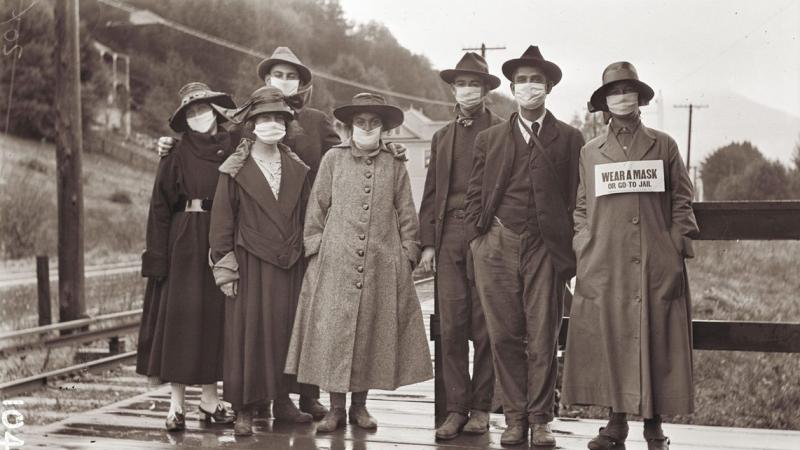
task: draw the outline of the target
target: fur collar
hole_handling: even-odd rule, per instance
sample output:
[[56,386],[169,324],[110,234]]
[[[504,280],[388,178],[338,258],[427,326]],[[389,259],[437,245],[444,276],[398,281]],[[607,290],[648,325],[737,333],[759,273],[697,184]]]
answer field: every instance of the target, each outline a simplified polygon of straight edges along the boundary
[[[251,139],[243,138],[233,154],[224,161],[219,167],[219,171],[235,178],[239,171],[244,165],[250,155],[252,146],[255,142]],[[311,169],[304,161],[286,145],[279,143],[278,146],[279,150],[284,153],[307,170]]]

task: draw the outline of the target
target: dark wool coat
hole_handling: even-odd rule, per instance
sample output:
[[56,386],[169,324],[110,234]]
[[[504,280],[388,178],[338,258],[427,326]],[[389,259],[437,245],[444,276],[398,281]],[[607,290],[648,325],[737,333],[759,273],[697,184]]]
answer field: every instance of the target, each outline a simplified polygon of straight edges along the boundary
[[[614,411],[635,414],[648,418],[658,414],[669,415],[691,413],[693,408],[691,309],[684,259],[692,256],[691,238],[698,230],[692,207],[693,188],[675,142],[666,134],[640,125],[633,138],[628,158],[615,137],[605,133],[589,142],[581,151],[580,182],[575,213],[574,247],[577,254],[577,283],[571,309],[563,384],[563,403],[568,404],[588,404],[612,407]],[[602,164],[639,160],[664,161],[665,192],[620,193],[595,197],[595,167]]]
[[315,109],[306,107],[297,112],[296,123],[301,129],[297,135],[287,137],[284,141],[289,148],[295,153],[310,167],[309,180],[313,185],[322,156],[333,146],[340,144],[340,138],[334,129],[330,118],[323,112]]
[[263,402],[298,389],[293,377],[285,376],[283,371],[303,275],[302,246],[303,221],[310,185],[307,179],[308,167],[287,147],[280,144],[282,172],[279,196],[276,200],[263,174],[250,156],[252,141],[245,139],[230,158],[220,168],[219,182],[211,216],[210,240],[211,246],[210,258],[213,264],[217,286],[238,279],[238,295],[225,300],[225,336],[224,399],[232,403],[235,409]]
[[[438,251],[441,240],[441,236],[448,194],[450,187],[455,137],[455,132],[459,126],[454,119],[435,133],[432,139],[431,146],[429,167],[427,173],[419,215],[420,223],[420,239],[423,247],[432,246]],[[490,126],[496,125],[503,122],[501,118],[487,109],[485,113],[489,115]],[[472,148],[466,149],[472,153]]]
[[[579,130],[555,118],[551,112],[547,111],[538,137],[544,147],[544,152],[534,151],[530,178],[535,198],[539,228],[546,247],[556,269],[562,279],[569,280],[575,273],[575,258],[571,245],[575,199],[578,183],[578,164],[580,152],[584,140]],[[514,160],[515,145],[511,127],[518,127],[518,115],[514,112],[507,122],[492,126],[477,136],[474,151],[473,169],[467,194],[467,217],[475,226],[472,238],[488,231],[498,206],[507,186]]]
[[412,277],[412,269],[419,259],[418,222],[405,163],[397,159],[384,147],[369,154],[353,149],[345,142],[324,155],[308,205],[304,235],[305,254],[310,257],[304,281],[286,366],[287,373],[297,374],[298,381],[316,385],[330,392],[364,391],[370,389],[391,389],[432,378],[431,360],[420,307]]
[[213,200],[218,178],[218,167],[233,151],[238,135],[222,131],[214,136],[191,132],[187,132],[169,155],[160,160],[149,210],[145,251],[143,255],[142,273],[148,280],[144,301],[144,310],[138,339],[137,372],[166,381],[187,384],[205,384],[214,383],[222,378],[223,350],[224,297],[215,284],[208,262],[210,212],[185,212],[180,202],[193,199]]

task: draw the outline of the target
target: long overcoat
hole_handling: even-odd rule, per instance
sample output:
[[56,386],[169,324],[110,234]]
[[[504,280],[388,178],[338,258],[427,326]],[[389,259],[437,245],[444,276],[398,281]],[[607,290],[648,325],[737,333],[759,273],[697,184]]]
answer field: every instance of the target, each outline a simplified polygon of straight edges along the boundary
[[217,168],[233,151],[239,135],[223,131],[213,135],[191,132],[185,133],[173,152],[160,160],[149,209],[145,252],[142,257],[142,275],[148,278],[137,348],[137,372],[164,381],[186,384],[210,384],[222,379],[223,351],[224,297],[215,284],[208,262],[210,212],[185,212],[185,201],[201,198],[207,207],[213,200],[218,178]]
[[235,297],[225,300],[225,335],[224,398],[237,409],[270,400],[299,389],[293,377],[284,374],[283,370],[303,276],[302,243],[303,222],[310,185],[307,179],[308,168],[288,147],[280,145],[282,173],[278,198],[274,196],[266,179],[250,155],[252,141],[244,139],[234,154],[220,166],[219,180],[211,216],[210,239],[210,254],[217,286],[238,279],[238,292]]
[[346,142],[330,150],[323,158],[308,204],[304,236],[305,253],[310,257],[303,284],[286,367],[287,373],[297,374],[298,382],[314,384],[330,392],[356,392],[371,389],[392,389],[432,378],[432,366],[419,302],[412,279],[412,270],[418,261],[420,251],[417,239],[418,223],[405,164],[384,147],[370,153],[361,153]]
[[[659,414],[689,414],[693,409],[691,309],[684,258],[693,256],[691,239],[698,231],[692,207],[693,188],[675,142],[666,134],[640,125],[634,135],[628,157],[610,130],[586,144],[581,151],[580,178],[575,214],[575,234],[573,244],[577,257],[577,282],[570,317],[563,384],[563,402],[567,404],[588,404],[612,407],[614,411],[641,415],[646,418]],[[635,192],[596,196],[595,167],[602,164],[630,161],[663,161],[665,188],[664,192]]]

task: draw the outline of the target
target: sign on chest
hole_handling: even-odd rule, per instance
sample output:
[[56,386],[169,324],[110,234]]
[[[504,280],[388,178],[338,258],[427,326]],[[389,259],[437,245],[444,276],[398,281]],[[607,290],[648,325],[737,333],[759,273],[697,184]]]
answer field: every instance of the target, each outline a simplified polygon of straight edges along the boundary
[[630,161],[615,163],[599,164],[594,166],[595,196],[599,197],[612,194],[646,192],[665,192],[665,181],[664,164],[662,160],[645,160],[643,161]]

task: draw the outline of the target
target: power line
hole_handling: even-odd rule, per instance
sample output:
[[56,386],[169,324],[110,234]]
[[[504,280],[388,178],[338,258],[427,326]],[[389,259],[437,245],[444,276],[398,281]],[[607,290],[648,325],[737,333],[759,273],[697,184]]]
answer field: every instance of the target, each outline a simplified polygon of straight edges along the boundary
[[[238,52],[264,60],[270,56],[261,52],[189,27],[162,17],[148,10],[136,8],[117,0],[96,0],[100,3],[123,10],[131,14],[145,15],[154,24],[159,24]],[[332,74],[310,68],[315,77],[389,96],[422,103],[452,107],[454,103],[405,94],[380,88],[340,77]]]

